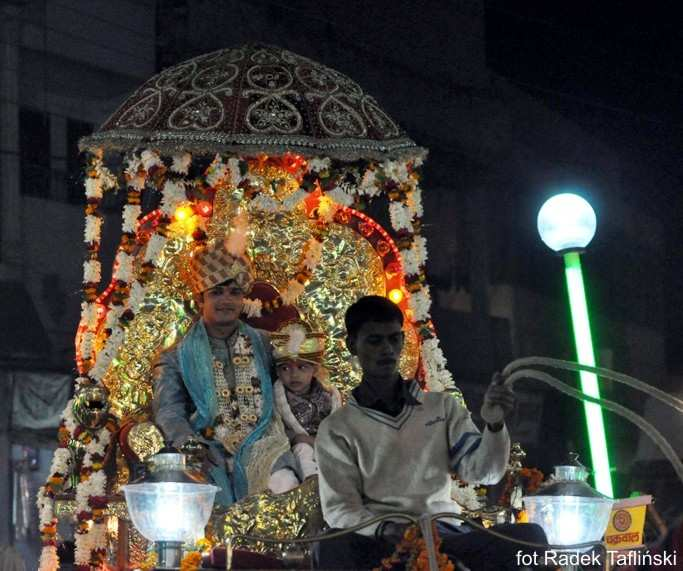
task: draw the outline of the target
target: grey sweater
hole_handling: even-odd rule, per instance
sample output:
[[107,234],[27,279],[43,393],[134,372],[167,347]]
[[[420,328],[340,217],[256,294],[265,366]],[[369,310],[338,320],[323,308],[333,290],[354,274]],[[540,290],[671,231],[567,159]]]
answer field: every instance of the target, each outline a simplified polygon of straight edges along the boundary
[[[397,511],[419,516],[425,513],[460,512],[458,504],[450,498],[451,472],[470,483],[492,484],[498,482],[504,475],[510,448],[510,440],[506,427],[495,433],[486,429],[482,435],[472,421],[469,412],[447,393],[424,392],[414,380],[409,389],[420,404],[408,405],[395,417],[360,406],[351,395],[347,404],[321,422],[315,446],[319,470],[319,486],[324,519],[333,528],[348,528],[378,515]],[[373,535],[378,523],[358,531],[365,535]]]

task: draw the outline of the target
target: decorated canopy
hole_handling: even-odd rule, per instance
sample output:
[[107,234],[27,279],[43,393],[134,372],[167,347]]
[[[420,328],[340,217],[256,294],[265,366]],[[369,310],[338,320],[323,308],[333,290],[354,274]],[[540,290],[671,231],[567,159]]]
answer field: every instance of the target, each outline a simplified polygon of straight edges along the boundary
[[323,156],[345,160],[364,159],[407,158],[421,156],[423,152],[357,83],[341,73],[284,49],[262,45],[250,45],[245,47],[225,49],[198,57],[169,68],[145,82],[104,124],[97,133],[82,142],[86,148],[112,148],[128,150],[137,146],[152,147],[163,153],[181,149],[197,152],[227,152],[243,154],[294,152],[304,156]]

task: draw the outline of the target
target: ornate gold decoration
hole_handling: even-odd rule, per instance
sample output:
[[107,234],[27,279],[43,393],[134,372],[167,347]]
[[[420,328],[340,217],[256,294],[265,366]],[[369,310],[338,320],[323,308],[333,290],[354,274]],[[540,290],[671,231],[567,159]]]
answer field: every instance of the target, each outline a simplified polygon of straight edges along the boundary
[[142,462],[146,461],[149,457],[159,452],[164,447],[164,438],[160,431],[154,423],[148,421],[134,425],[128,434],[127,441],[129,446]]
[[[347,226],[333,222],[329,224],[328,232],[323,243],[323,253],[314,275],[299,300],[298,307],[303,316],[314,328],[325,332],[328,337],[323,363],[330,373],[330,379],[344,394],[356,386],[361,377],[360,369],[355,365],[345,345],[344,313],[349,306],[363,295],[386,295],[384,267],[381,258],[366,239]],[[313,223],[307,216],[303,207],[298,207],[289,212],[264,212],[247,206],[250,219],[247,251],[255,267],[255,279],[272,283],[278,290],[283,290],[299,262],[303,246],[312,235]],[[221,190],[215,195],[214,214],[207,231],[210,239],[224,236],[239,205],[238,196]],[[406,342],[401,361],[401,373],[408,378],[414,376],[417,366],[419,347],[417,335],[412,326],[405,325]]]
[[[126,338],[103,381],[109,391],[112,414],[120,418],[129,417],[148,409],[152,397],[151,370],[156,354],[183,334],[191,323],[191,292],[181,277],[193,242],[181,236],[169,239],[161,253],[157,268],[148,283],[144,300],[126,331]],[[330,371],[330,378],[344,394],[360,382],[360,371],[351,358],[345,346],[344,314],[348,306],[364,295],[386,295],[385,276],[381,258],[366,239],[344,224],[331,223],[324,241],[322,258],[299,301],[302,317],[329,336],[323,364]],[[250,219],[247,251],[255,267],[256,279],[269,282],[282,291],[299,263],[303,246],[311,236],[314,226],[301,205],[290,212],[266,212],[252,208],[242,199],[240,191],[226,189],[218,192],[214,202],[214,214],[207,228],[208,239],[225,237],[239,204],[247,207]],[[406,342],[401,361],[401,374],[410,378],[415,374],[419,351],[418,339],[413,327],[405,325]],[[293,190],[295,181],[279,172],[263,175],[264,182],[275,180],[286,180],[282,196]],[[267,179],[265,175],[281,177],[277,179]]]
[[280,201],[282,201],[299,189],[299,184],[295,177],[284,169],[276,166],[264,166],[262,167],[256,167],[250,170],[250,180],[260,183],[265,192]]
[[191,297],[190,290],[181,279],[179,273],[184,251],[188,249],[189,242],[181,238],[173,238],[167,242],[160,255],[158,266],[147,287],[145,297],[136,316],[127,328],[124,342],[103,380],[110,393],[111,412],[119,418],[129,417],[147,409],[152,398],[151,371],[156,355],[162,348],[170,345],[187,330],[191,322],[191,317],[187,311]]
[[[55,508],[54,513],[56,518],[61,519],[65,519],[75,517],[77,505],[73,494],[66,494],[63,496],[57,496],[55,499]],[[121,496],[116,496],[108,502],[107,507],[104,514],[124,519],[130,522],[130,518],[124,498]]]
[[121,493],[121,487],[129,483],[130,479],[130,471],[126,460],[120,447],[117,447],[115,461],[116,459],[116,469],[115,480],[113,483],[113,493]]
[[403,378],[408,379],[414,378],[416,374],[419,360],[420,348],[418,335],[414,327],[406,320],[404,323],[403,329],[405,336],[404,346],[399,361],[399,369]]
[[130,567],[132,569],[140,568],[148,558],[148,556],[150,543],[132,524],[128,526],[128,543],[130,551],[129,557]]
[[83,426],[89,430],[97,430],[103,427],[107,420],[109,409],[109,404],[107,392],[102,386],[92,384],[80,387],[77,391],[73,401],[72,408],[75,419]]
[[260,553],[281,557],[286,544],[266,544],[262,542],[253,542],[234,536],[242,534],[268,537],[275,539],[297,538],[317,534],[322,527],[323,522],[318,491],[317,476],[307,480],[300,486],[289,492],[278,495],[267,493],[251,496],[233,505],[220,517],[224,524],[215,526],[221,542],[225,543],[227,538],[232,538],[234,547],[242,547]]

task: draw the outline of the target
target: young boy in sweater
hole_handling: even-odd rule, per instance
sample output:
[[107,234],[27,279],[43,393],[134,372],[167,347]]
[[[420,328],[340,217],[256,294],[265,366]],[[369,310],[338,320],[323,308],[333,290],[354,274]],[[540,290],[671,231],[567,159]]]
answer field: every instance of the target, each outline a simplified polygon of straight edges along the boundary
[[291,453],[285,454],[276,464],[269,480],[269,489],[276,494],[287,492],[318,472],[313,446],[321,421],[342,404],[338,389],[323,380],[327,373],[321,365],[325,347],[325,334],[315,331],[306,323],[297,321],[285,324],[270,336],[277,376],[274,386],[274,393],[276,409],[283,421],[292,448]]
[[[354,303],[346,312],[347,345],[352,355],[357,357],[363,371],[362,382],[351,393],[347,404],[322,422],[315,445],[319,471],[320,496],[325,520],[332,529],[345,529],[385,513],[402,512],[417,516],[428,513],[461,511],[450,495],[452,472],[470,483],[495,484],[504,476],[509,453],[510,441],[504,422],[487,426],[482,435],[470,418],[469,412],[449,393],[423,392],[416,381],[402,379],[398,371],[399,359],[404,341],[402,311],[383,296],[367,296]],[[390,521],[365,527],[356,533],[318,544],[314,551],[315,566],[322,569],[365,569],[377,566],[383,557],[390,556],[408,524]],[[460,526],[439,523],[443,551],[473,569],[516,569],[518,545]],[[500,406],[507,414],[514,407],[514,396],[508,388],[493,383],[486,392],[485,404]],[[522,539],[544,543],[546,538],[538,525],[500,525],[498,531]]]

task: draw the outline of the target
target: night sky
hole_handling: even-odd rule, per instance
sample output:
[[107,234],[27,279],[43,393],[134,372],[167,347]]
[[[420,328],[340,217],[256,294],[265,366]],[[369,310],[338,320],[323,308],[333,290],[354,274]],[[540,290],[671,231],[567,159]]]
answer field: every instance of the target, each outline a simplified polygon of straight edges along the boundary
[[568,2],[486,0],[487,63],[491,69],[577,123],[593,136],[607,144],[618,155],[622,169],[622,195],[634,206],[659,218],[664,225],[667,244],[666,292],[667,322],[667,354],[670,373],[680,373],[683,369],[683,256],[680,245],[683,241],[683,226],[680,222],[683,200],[680,190],[683,185],[683,28],[670,3]]

